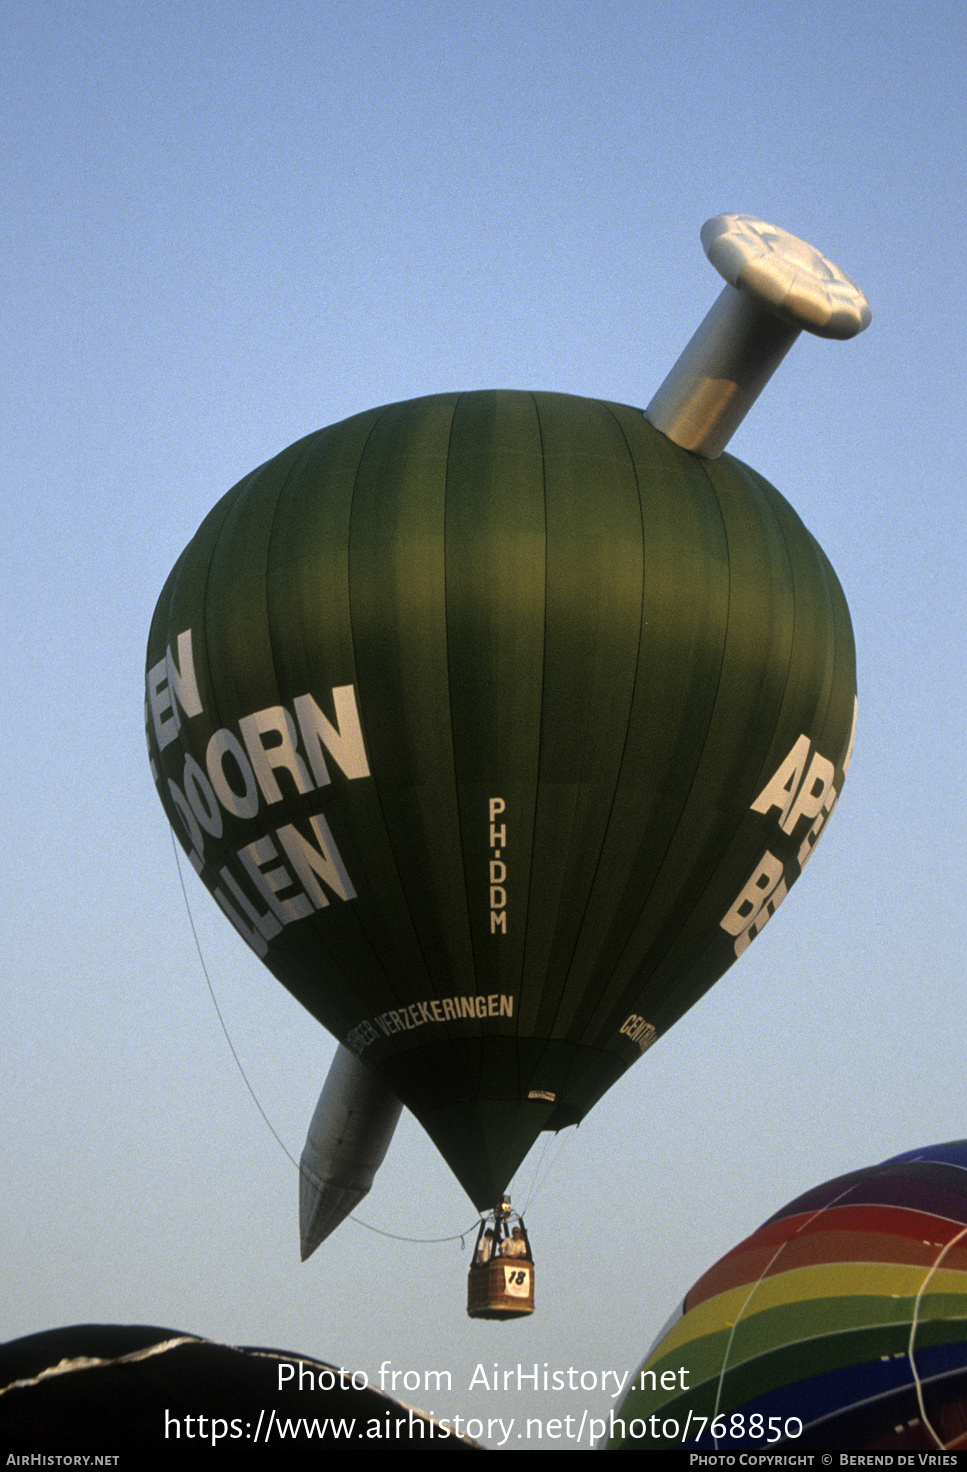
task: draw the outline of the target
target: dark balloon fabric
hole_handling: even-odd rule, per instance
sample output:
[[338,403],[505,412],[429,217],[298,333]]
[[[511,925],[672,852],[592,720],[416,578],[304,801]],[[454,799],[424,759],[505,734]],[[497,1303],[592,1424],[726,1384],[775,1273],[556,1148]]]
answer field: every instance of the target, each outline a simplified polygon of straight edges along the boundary
[[478,1207],[492,1206],[540,1130],[577,1122],[612,1083],[712,985],[768,920],[810,855],[846,776],[855,718],[855,657],[846,600],[820,548],[776,490],[731,456],[707,462],[672,445],[634,408],[559,395],[498,391],[432,397],[370,411],[305,438],[244,479],[213,510],[170,574],[153,621],[148,652],[147,727],[153,769],[165,810],[204,882],[274,975],[416,1113]]
[[833,1180],[793,1201],[708,1271],[686,1296],[681,1315],[649,1353],[620,1412],[613,1447],[626,1450],[674,1446],[698,1450],[905,1451],[967,1448],[967,1141],[918,1150]]
[[[279,1440],[291,1429],[280,1465],[290,1468],[328,1466],[327,1453],[344,1423],[360,1427],[355,1436],[375,1452],[397,1456],[396,1442],[420,1439],[420,1451],[483,1449],[426,1413],[411,1408],[369,1385],[363,1372],[334,1367],[296,1351],[228,1346],[176,1330],[142,1325],[82,1324],[61,1327],[0,1344],[0,1447],[6,1452],[4,1467],[148,1467],[155,1456],[184,1472],[217,1464],[220,1452],[240,1466],[253,1442],[269,1440],[274,1420]],[[326,1424],[333,1429],[323,1451],[315,1437]]]

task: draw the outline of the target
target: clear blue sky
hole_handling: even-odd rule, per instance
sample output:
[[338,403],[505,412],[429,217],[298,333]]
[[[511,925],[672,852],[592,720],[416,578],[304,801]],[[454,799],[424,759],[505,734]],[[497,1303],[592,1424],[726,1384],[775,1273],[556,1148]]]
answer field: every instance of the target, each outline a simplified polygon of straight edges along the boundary
[[[4,949],[0,1340],[81,1320],[159,1323],[226,1340],[302,1350],[355,1368],[450,1369],[454,1390],[411,1397],[438,1414],[604,1414],[607,1391],[493,1397],[468,1385],[477,1363],[629,1370],[697,1274],[786,1200],[821,1179],[925,1143],[967,1135],[967,1077],[963,1064],[967,920],[963,454],[967,298],[962,215],[967,21],[959,4],[566,3],[80,3],[66,7],[26,2],[6,13],[2,68],[3,323],[2,666]],[[554,389],[645,405],[719,289],[697,239],[705,218],[729,209],[760,215],[823,249],[866,290],[875,320],[852,344],[800,340],[729,448],[779,486],[826,549],[853,609],[861,712],[850,780],[815,859],[774,922],[709,995],[624,1078],[579,1129],[556,1140],[527,1218],[538,1254],[538,1313],[526,1325],[472,1325],[463,1308],[466,1250],[392,1243],[350,1223],[304,1267],[298,1261],[297,1176],[252,1105],[218,1025],[193,943],[166,823],[150,782],[142,735],[143,659],[149,619],[167,571],[213,502],[248,470],[310,430],[376,404],[443,390],[495,386]],[[249,954],[186,868],[204,952],[232,1038],[267,1115],[296,1157],[334,1046]],[[469,1226],[474,1211],[414,1121],[406,1122],[361,1217],[392,1233],[437,1236]],[[533,1160],[513,1188],[521,1205],[533,1194]]]

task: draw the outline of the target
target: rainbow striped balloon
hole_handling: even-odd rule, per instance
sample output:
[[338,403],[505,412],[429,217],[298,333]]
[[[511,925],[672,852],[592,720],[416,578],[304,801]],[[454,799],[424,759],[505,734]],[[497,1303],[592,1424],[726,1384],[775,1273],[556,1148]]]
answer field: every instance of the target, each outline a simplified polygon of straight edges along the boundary
[[801,1195],[720,1260],[695,1284],[652,1348],[614,1421],[611,1449],[805,1450],[914,1450],[967,1448],[967,1140],[923,1148],[833,1180]]

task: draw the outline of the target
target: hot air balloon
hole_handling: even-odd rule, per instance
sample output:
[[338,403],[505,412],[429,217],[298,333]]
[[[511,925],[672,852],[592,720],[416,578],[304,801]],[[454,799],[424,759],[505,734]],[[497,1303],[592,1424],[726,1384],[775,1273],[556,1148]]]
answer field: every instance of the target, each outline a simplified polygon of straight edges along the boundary
[[[807,246],[742,216],[714,220],[705,246],[734,280],[650,410],[559,394],[500,391],[442,394],[370,410],[304,438],[241,480],[212,510],[170,573],[156,610],[148,643],[146,721],[153,774],[166,812],[203,883],[272,973],[421,1122],[478,1208],[492,1207],[540,1131],[573,1124],[711,986],[763,928],[806,863],[840,792],[849,763],[855,715],[854,649],[846,600],[824,554],[783,497],[751,469],[721,452],[721,440],[762,383],[761,355],[777,359],[802,327],[847,337],[869,319],[864,297]],[[780,306],[768,299],[777,269],[785,282]]]
[[613,1447],[737,1450],[894,1450],[967,1448],[967,1141],[920,1149],[832,1180],[798,1197],[724,1257],[697,1282],[643,1364],[613,1425]]

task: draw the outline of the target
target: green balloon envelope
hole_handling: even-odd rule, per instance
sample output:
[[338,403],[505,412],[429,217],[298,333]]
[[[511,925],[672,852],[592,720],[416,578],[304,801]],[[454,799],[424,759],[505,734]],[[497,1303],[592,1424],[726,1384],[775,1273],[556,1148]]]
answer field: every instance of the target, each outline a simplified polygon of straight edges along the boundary
[[154,616],[148,650],[147,729],[153,772],[168,816],[204,882],[267,966],[316,1018],[395,1090],[425,1127],[478,1207],[493,1205],[540,1130],[573,1123],[716,981],[771,916],[809,856],[846,776],[855,718],[855,653],[844,595],[820,548],[779,493],[736,459],[702,460],[670,443],[635,408],[554,394],[499,391],[435,396],[374,410],[308,436],[245,478],[212,511],[171,572]]

